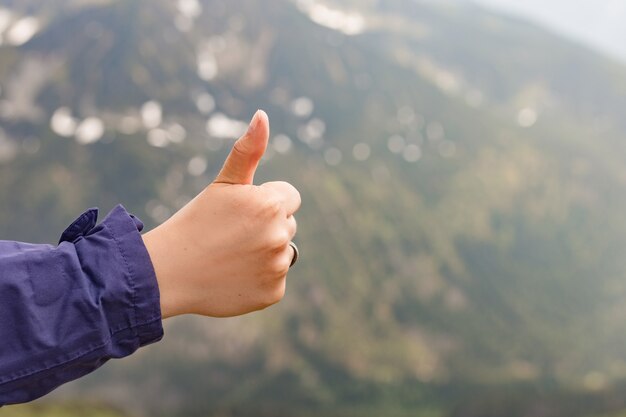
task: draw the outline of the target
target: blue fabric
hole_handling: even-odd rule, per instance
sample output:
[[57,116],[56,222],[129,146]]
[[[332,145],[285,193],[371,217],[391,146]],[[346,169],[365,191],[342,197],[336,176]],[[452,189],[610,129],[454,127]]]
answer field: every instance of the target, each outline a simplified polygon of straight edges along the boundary
[[139,232],[144,228],[141,221],[128,213],[122,206],[118,206],[97,226],[98,209],[89,209],[66,229],[58,246],[0,241],[0,405],[26,402],[42,396],[62,384],[92,372],[110,359],[128,356],[140,347],[160,340],[163,335],[158,288],[154,269]]

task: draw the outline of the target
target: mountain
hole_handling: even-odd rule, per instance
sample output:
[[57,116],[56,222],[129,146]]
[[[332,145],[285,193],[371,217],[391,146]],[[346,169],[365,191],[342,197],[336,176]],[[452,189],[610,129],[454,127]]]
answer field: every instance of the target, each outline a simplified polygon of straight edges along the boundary
[[270,114],[273,140],[257,180],[287,179],[302,192],[298,240],[303,256],[289,276],[288,294],[281,304],[261,313],[225,321],[191,317],[167,321],[164,341],[64,388],[49,398],[55,401],[95,398],[138,414],[172,416],[231,415],[590,416],[623,414],[626,373],[625,249],[626,157],[626,67],[530,24],[455,2],[401,1],[296,1],[100,1],[64,0],[41,6],[36,2],[0,2],[11,13],[0,54],[0,237],[54,242],[65,225],[90,205],[108,209],[120,201],[153,226],[183,205],[213,178],[242,124],[260,107]]

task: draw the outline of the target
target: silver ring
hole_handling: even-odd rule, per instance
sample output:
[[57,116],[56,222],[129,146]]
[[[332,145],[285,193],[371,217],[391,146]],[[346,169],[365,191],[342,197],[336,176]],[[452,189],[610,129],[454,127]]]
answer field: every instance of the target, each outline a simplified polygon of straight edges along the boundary
[[293,257],[290,264],[289,268],[291,268],[297,261],[299,257],[299,252],[298,248],[294,242],[290,240],[289,244],[293,250]]

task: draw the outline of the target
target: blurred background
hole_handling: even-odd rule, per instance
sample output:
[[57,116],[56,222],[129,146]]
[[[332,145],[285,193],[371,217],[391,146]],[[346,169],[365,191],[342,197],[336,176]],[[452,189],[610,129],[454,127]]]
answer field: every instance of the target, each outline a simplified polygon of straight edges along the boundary
[[89,206],[100,206],[102,215],[120,201],[152,227],[166,219],[214,178],[233,142],[258,107],[267,110],[272,124],[271,144],[256,178],[259,182],[284,178],[302,192],[298,242],[303,256],[290,274],[286,299],[264,312],[233,319],[178,318],[166,321],[164,340],[64,387],[31,405],[2,408],[0,416],[200,417],[221,416],[626,417],[626,4],[622,1],[563,1],[289,0],[0,0],[0,238],[55,243],[64,227]]

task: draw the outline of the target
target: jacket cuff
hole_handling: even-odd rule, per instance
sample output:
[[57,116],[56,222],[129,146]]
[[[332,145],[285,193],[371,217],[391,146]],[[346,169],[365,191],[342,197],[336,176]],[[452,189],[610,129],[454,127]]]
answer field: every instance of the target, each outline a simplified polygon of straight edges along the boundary
[[110,231],[112,236],[116,243],[127,270],[128,285],[131,290],[131,299],[133,311],[129,318],[130,328],[134,330],[140,346],[146,345],[160,340],[163,336],[162,319],[160,307],[160,295],[156,276],[153,265],[140,233],[145,225],[136,217],[128,213],[122,205],[117,205],[102,222],[102,226]]
[[[63,233],[59,243],[70,242],[76,246],[76,250],[83,262],[83,270],[93,271],[94,281],[98,281],[97,286],[103,288],[99,302],[105,308],[110,336],[124,340],[121,344],[127,347],[128,354],[139,347],[158,341],[163,337],[162,319],[160,307],[160,296],[155,272],[147,250],[140,234],[144,226],[138,218],[127,212],[123,205],[117,205],[98,226],[97,226],[98,208],[88,209],[72,223]],[[119,276],[119,279],[97,279],[104,268],[111,275]],[[128,340],[128,330],[132,332],[135,340]],[[94,251],[94,247],[100,247],[102,251]],[[111,250],[104,249],[112,245]]]

